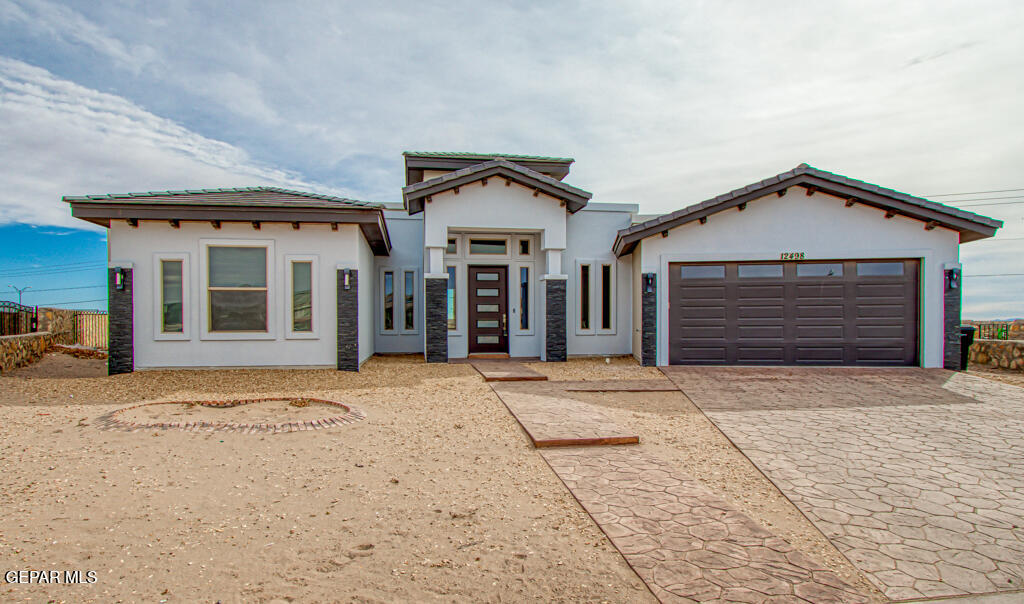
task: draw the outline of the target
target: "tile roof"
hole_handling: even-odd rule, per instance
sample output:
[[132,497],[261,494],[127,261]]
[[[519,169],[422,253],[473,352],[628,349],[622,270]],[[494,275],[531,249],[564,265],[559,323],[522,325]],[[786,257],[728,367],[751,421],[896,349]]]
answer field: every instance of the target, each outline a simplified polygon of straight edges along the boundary
[[428,152],[406,151],[402,154],[407,157],[421,157],[440,158],[463,159],[477,159],[482,161],[499,159],[542,162],[563,163],[572,163],[576,160],[572,158],[564,158],[544,156],[524,155],[493,153],[453,152]]
[[379,203],[361,201],[345,198],[268,186],[252,187],[158,191],[79,196],[63,196],[64,202],[87,203],[91,202],[102,203],[137,202],[151,204],[248,206],[285,206],[329,208],[353,208],[378,209],[384,207]]
[[568,209],[572,212],[576,212],[587,204],[593,194],[541,173],[503,159],[488,161],[450,172],[441,176],[403,187],[403,197],[412,214],[419,211],[419,205],[415,209],[409,202],[494,174],[504,173],[509,176],[517,177],[529,185],[543,190],[549,195],[562,198],[567,202]]

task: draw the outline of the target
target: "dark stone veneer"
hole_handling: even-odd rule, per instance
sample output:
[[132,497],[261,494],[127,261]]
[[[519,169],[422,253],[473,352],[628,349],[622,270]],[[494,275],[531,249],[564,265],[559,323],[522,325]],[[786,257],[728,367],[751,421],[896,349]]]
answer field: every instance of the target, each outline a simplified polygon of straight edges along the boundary
[[[961,321],[962,285],[961,273],[959,269],[944,270],[944,368],[957,371],[964,369],[961,365],[960,327]],[[959,288],[950,288],[951,277],[955,274]]]
[[448,359],[447,297],[448,277],[440,278],[425,278],[425,358],[428,363],[446,363]]
[[[134,372],[133,323],[133,268],[109,268],[108,275],[108,374],[113,375]],[[119,271],[123,273],[123,289],[116,289],[116,276]]]
[[[656,350],[657,316],[656,302],[657,296],[657,277],[655,273],[644,273],[641,282],[641,366],[657,366]],[[651,291],[647,291],[646,283],[649,279],[651,286]]]
[[[359,371],[358,318],[358,271],[354,269],[337,269],[337,370],[354,371]],[[349,273],[349,288],[345,288],[345,273]]]
[[567,356],[566,339],[566,280],[554,279],[547,279],[545,283],[545,298],[546,312],[545,335],[545,361],[550,362],[564,362]]

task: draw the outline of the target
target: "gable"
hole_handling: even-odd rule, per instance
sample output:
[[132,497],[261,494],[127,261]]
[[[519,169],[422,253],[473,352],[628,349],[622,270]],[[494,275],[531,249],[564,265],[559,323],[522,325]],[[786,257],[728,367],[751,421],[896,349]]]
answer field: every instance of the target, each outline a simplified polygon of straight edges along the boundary
[[1004,224],[1000,221],[910,195],[801,164],[795,169],[674,212],[644,222],[619,231],[613,249],[617,256],[630,254],[640,240],[695,221],[703,223],[714,214],[732,209],[743,211],[748,203],[764,203],[773,196],[781,197],[802,189],[807,197],[819,192],[845,200],[845,207],[866,206],[880,210],[879,217],[892,218],[898,214],[921,222],[927,231],[940,226],[959,232],[962,243],[992,236]]

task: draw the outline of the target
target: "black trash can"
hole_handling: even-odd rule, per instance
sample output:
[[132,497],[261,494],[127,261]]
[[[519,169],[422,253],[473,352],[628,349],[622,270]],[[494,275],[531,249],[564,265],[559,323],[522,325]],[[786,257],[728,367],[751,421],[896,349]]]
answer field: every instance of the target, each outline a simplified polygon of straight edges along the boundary
[[970,348],[974,340],[975,332],[977,328],[973,326],[961,325],[960,329],[961,333],[960,341],[961,347],[961,370],[967,370],[968,366]]

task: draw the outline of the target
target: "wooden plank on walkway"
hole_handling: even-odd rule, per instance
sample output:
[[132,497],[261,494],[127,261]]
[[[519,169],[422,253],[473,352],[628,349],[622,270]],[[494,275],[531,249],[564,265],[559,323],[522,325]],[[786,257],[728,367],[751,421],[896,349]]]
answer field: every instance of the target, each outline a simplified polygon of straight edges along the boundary
[[516,361],[492,359],[473,359],[471,364],[483,377],[486,382],[507,381],[547,381],[547,376],[539,373]]
[[869,599],[841,580],[836,574],[806,556],[692,479],[676,471],[671,465],[637,447],[544,450],[541,455],[661,602],[808,602],[819,603],[865,602]]

